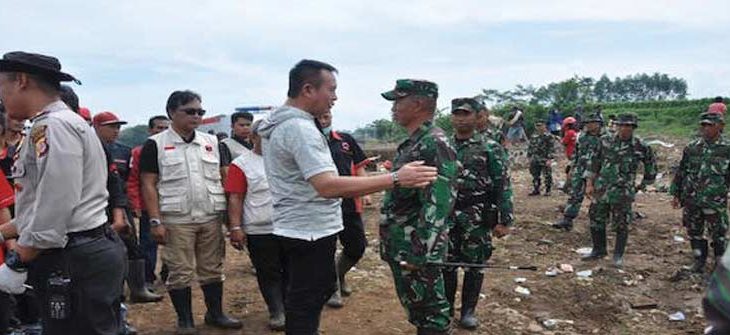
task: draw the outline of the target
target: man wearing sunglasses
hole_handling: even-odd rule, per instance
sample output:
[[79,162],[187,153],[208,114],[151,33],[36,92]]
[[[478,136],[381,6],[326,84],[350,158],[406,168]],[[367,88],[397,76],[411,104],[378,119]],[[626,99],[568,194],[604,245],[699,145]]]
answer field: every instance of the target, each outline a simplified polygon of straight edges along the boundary
[[191,287],[196,277],[203,292],[207,309],[205,323],[214,327],[236,329],[241,328],[241,322],[225,315],[222,310],[224,242],[221,226],[221,215],[226,209],[226,200],[221,181],[220,161],[217,137],[196,130],[200,124],[205,111],[201,106],[201,96],[191,91],[174,91],[168,99],[166,109],[171,122],[170,128],[149,138],[143,147],[140,159],[142,194],[150,220],[153,238],[160,244],[165,245],[162,256],[163,262],[170,269],[166,285],[172,302],[178,317],[177,334],[196,334],[191,305]]

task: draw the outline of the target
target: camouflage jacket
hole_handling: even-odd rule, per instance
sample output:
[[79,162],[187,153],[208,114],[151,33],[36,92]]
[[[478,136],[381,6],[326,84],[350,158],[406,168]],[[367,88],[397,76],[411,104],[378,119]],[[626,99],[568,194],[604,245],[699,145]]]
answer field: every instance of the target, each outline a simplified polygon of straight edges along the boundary
[[428,261],[440,262],[445,258],[448,241],[448,228],[446,220],[452,209],[456,194],[455,181],[460,169],[457,161],[455,152],[443,131],[439,128],[433,126],[431,122],[426,122],[398,147],[392,168],[393,172],[409,162],[421,160],[427,165],[438,167],[438,179],[429,186],[423,189],[396,188],[386,192],[381,209],[380,236],[380,252],[382,260],[391,261],[404,261],[416,265],[422,265]]
[[535,161],[543,163],[546,161],[554,158],[555,151],[554,142],[552,135],[547,132],[543,134],[533,134],[530,140],[528,148],[527,154],[531,161]]
[[671,195],[679,198],[684,206],[696,206],[702,208],[710,208],[723,211],[727,204],[727,194],[730,188],[730,141],[721,136],[715,143],[709,143],[702,138],[690,142],[684,150],[680,164],[669,191]]
[[471,221],[481,222],[485,216],[485,210],[489,208],[499,211],[500,223],[506,226],[511,226],[513,222],[512,201],[512,192],[509,180],[509,171],[504,158],[505,156],[501,145],[487,138],[476,132],[470,139],[462,141],[458,140],[454,137],[452,143],[457,152],[457,158],[462,168],[461,172],[458,176],[456,184],[457,193],[454,211],[468,212]]
[[602,131],[597,135],[591,135],[586,131],[580,132],[577,142],[576,149],[573,156],[572,165],[576,172],[583,173],[587,167],[591,157],[597,150],[600,143],[600,138],[606,134]]
[[594,195],[595,201],[605,201],[609,203],[633,202],[636,191],[635,181],[639,163],[643,163],[644,169],[643,179],[640,188],[644,187],[653,183],[656,177],[656,160],[652,149],[643,141],[635,136],[628,140],[621,140],[618,135],[605,135],[601,137],[598,149],[589,160],[588,167],[584,175],[585,177],[594,179]]
[[492,140],[501,145],[504,145],[506,139],[503,133],[498,129],[490,127],[488,127],[478,133],[482,134],[481,135]]

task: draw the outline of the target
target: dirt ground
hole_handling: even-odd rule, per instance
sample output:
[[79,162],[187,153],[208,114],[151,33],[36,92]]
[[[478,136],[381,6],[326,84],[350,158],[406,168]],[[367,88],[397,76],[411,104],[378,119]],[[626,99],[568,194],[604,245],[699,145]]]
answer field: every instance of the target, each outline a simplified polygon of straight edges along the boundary
[[[667,193],[638,194],[634,209],[646,217],[635,221],[632,227],[623,271],[613,268],[609,258],[595,263],[582,263],[576,249],[590,246],[587,224],[587,203],[585,203],[573,231],[565,234],[548,226],[560,217],[559,209],[568,197],[556,190],[552,196],[527,197],[530,178],[526,170],[514,170],[516,226],[511,236],[495,242],[496,249],[490,262],[501,265],[536,265],[539,271],[518,271],[492,270],[488,272],[477,313],[482,323],[477,331],[458,330],[455,334],[700,334],[705,327],[700,304],[706,280],[699,275],[671,280],[680,268],[691,263],[691,252],[683,230],[680,226],[681,211],[671,209]],[[365,257],[347,277],[356,292],[345,300],[346,306],[339,310],[324,308],[320,333],[330,335],[415,334],[415,328],[409,324],[395,294],[389,269],[377,256],[377,207],[370,207],[365,214],[369,245]],[[218,331],[203,325],[204,307],[200,290],[194,289],[194,316],[201,334],[269,334],[265,305],[258,291],[248,256],[229,247],[226,262],[225,303],[230,314],[243,320],[244,328],[239,331]],[[175,317],[171,304],[167,298],[160,303],[129,306],[131,321],[144,334],[174,334]],[[544,272],[561,264],[571,264],[575,272],[548,277]],[[669,315],[681,311],[687,318],[683,321],[669,321]],[[592,270],[592,277],[579,279],[575,271]],[[529,297],[514,291],[519,285],[530,290]],[[558,320],[557,325],[548,329],[542,322],[549,319]],[[556,181],[563,180],[562,168],[552,172]],[[678,148],[663,152],[677,159]],[[613,249],[613,234],[609,234],[609,248]],[[648,304],[656,304],[652,309],[636,308]],[[527,279],[524,283],[515,283],[518,276]],[[667,170],[669,164],[659,164]]]

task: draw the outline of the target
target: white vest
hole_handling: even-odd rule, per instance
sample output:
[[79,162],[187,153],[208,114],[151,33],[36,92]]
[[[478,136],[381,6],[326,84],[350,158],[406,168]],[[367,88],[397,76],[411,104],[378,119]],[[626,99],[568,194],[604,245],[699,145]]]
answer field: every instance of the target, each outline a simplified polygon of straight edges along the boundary
[[231,163],[242,170],[246,177],[247,185],[247,189],[243,207],[243,215],[242,220],[246,234],[269,234],[273,233],[273,225],[272,221],[273,209],[273,200],[269,189],[269,185],[264,165],[263,157],[254,153],[252,150],[247,150]]
[[226,201],[221,182],[219,154],[216,137],[196,130],[193,142],[187,143],[170,127],[169,129],[151,137],[157,144],[159,173],[157,186],[159,201],[159,206],[163,223],[204,223],[213,220],[222,212],[226,210]]
[[234,139],[232,138],[227,138],[221,141],[221,142],[225,144],[228,148],[231,154],[231,160],[235,159],[241,155],[245,152],[248,152],[252,151],[250,150],[244,146]]

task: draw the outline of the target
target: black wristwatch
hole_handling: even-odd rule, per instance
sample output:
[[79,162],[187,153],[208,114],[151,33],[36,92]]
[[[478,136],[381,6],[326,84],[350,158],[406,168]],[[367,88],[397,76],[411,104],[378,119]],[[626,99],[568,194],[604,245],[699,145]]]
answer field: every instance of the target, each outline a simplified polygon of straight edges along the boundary
[[10,250],[7,254],[5,258],[5,263],[7,267],[17,272],[27,272],[28,268],[28,264],[21,261],[20,255],[18,254],[16,250]]

